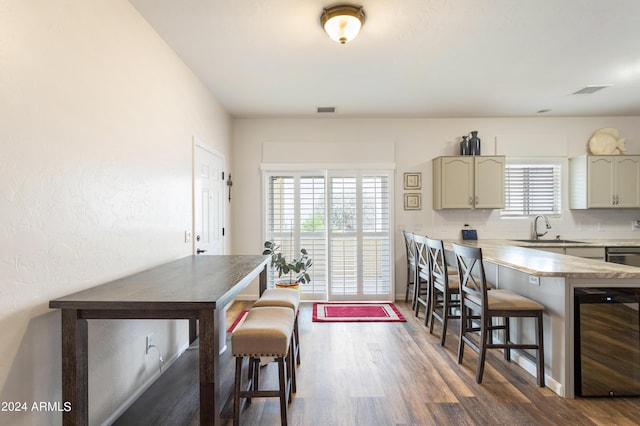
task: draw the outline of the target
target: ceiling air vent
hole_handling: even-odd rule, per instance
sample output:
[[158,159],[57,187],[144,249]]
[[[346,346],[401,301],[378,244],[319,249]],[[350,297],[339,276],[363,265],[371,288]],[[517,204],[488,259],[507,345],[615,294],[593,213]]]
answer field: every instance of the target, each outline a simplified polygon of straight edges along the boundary
[[575,95],[586,95],[594,93],[598,91],[606,88],[611,87],[610,83],[609,85],[594,85],[586,86],[583,88],[573,93]]
[[335,107],[317,107],[317,112],[320,113],[335,113]]

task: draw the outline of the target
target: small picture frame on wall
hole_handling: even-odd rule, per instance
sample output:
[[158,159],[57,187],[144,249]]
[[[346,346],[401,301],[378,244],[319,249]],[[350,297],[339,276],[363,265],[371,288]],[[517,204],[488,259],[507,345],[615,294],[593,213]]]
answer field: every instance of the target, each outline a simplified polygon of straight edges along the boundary
[[421,194],[417,193],[405,193],[404,196],[404,210],[421,210]]
[[410,173],[404,173],[404,190],[421,190],[421,172],[412,172]]

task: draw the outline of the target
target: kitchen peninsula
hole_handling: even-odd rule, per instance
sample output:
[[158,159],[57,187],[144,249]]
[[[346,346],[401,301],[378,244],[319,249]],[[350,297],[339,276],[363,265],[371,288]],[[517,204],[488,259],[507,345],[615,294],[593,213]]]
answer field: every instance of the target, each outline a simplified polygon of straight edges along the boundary
[[[454,242],[482,248],[488,280],[499,288],[511,290],[545,305],[544,323],[545,369],[547,386],[560,396],[571,398],[575,397],[574,370],[574,292],[576,288],[640,288],[640,268],[562,254],[548,252],[538,249],[544,242],[530,243],[512,240],[491,240],[465,241],[445,240],[445,248],[450,251]],[[523,320],[512,324],[512,335],[516,339],[532,339],[533,326]],[[560,247],[565,246],[604,247],[605,242],[583,241],[579,242],[563,243],[550,242],[549,246]],[[529,372],[535,376],[535,365],[523,356],[516,356],[512,358]],[[622,245],[627,246],[633,245],[640,246],[636,241],[631,242],[607,241],[606,246]]]

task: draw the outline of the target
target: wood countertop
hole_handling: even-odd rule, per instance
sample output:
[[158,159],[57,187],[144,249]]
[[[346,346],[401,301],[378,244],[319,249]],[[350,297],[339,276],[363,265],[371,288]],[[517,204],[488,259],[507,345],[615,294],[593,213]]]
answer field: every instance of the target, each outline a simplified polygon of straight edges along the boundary
[[[492,263],[536,276],[579,278],[589,279],[593,278],[612,279],[640,279],[640,268],[573,256],[537,250],[534,247],[544,247],[539,243],[528,243],[512,240],[480,240],[476,241],[444,240],[445,248],[451,250],[454,243],[482,248],[484,259]],[[580,243],[552,243],[548,246],[559,247],[589,247],[640,246],[640,242],[625,240],[580,240]]]

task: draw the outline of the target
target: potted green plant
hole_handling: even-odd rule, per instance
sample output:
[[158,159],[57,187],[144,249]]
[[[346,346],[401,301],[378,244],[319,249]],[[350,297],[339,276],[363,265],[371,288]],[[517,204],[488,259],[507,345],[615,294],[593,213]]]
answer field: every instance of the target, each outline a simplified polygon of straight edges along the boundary
[[[288,261],[280,251],[280,247],[274,241],[265,241],[263,255],[271,255],[271,265],[277,273],[276,287],[284,288],[297,289],[300,284],[305,284],[311,282],[311,277],[307,271],[313,264],[312,260],[309,256],[307,250],[303,248],[300,250],[301,256]],[[285,278],[282,278],[284,274]]]

